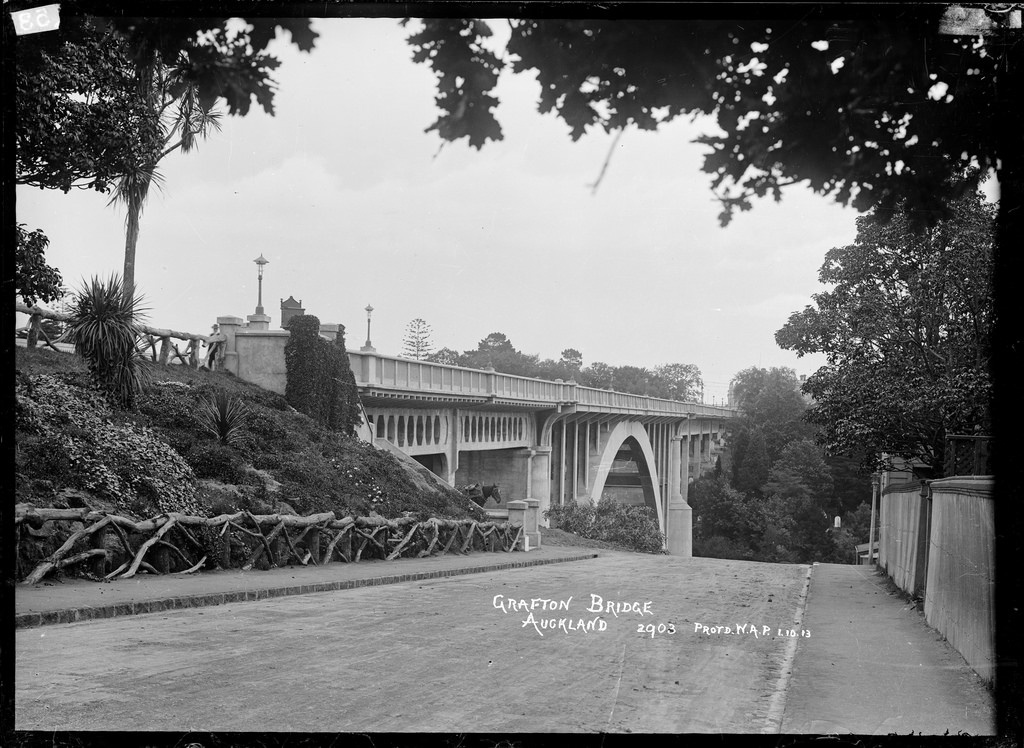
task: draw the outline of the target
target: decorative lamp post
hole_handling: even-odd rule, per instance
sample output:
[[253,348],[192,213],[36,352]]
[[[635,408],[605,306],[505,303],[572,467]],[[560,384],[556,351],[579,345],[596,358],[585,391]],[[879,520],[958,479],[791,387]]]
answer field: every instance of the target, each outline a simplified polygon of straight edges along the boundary
[[264,309],[262,303],[262,282],[264,267],[269,261],[261,255],[253,261],[258,265],[258,303],[255,312],[256,315],[264,315]]
[[372,347],[370,329],[371,321],[371,315],[373,310],[372,306],[368,304],[365,308],[367,315],[367,338],[362,350],[367,351],[371,351],[376,350]]

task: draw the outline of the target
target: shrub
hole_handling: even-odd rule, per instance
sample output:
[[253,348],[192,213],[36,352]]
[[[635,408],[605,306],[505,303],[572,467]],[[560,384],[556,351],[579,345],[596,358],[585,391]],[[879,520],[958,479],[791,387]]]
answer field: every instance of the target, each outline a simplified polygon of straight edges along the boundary
[[337,333],[333,345],[329,346],[329,361],[333,378],[328,420],[329,429],[353,436],[355,427],[361,422],[361,412],[357,386],[347,354],[344,335],[345,327],[339,324]]
[[596,511],[592,500],[584,503],[574,502],[560,506],[555,505],[545,512],[545,517],[556,522],[559,529],[587,538],[594,538],[594,524]]
[[20,428],[38,441],[25,440],[25,446],[39,458],[35,463],[27,465],[35,476],[53,480],[56,488],[67,487],[84,489],[100,497],[112,500],[121,508],[138,507],[139,502],[147,504],[149,513],[178,511],[192,514],[198,511],[195,495],[195,477],[188,464],[150,429],[130,422],[118,422],[101,392],[81,388],[52,375],[42,375],[33,379],[30,387],[20,381],[16,389],[16,397],[21,405]]
[[357,390],[344,345],[344,329],[340,327],[334,343],[329,343],[319,336],[320,321],[315,315],[297,315],[289,321],[289,340],[285,348],[287,374],[285,398],[292,407],[331,429],[346,434],[352,434],[360,419]]
[[186,453],[185,458],[197,477],[217,480],[224,483],[235,484],[243,482],[246,478],[246,472],[244,468],[244,461],[235,449],[224,444],[206,442],[194,444]]
[[751,549],[741,543],[719,535],[714,535],[707,538],[695,537],[693,541],[693,555],[698,557],[741,560],[751,560],[754,554]]
[[195,430],[196,426],[192,397],[188,387],[174,387],[169,381],[148,387],[137,399],[136,405],[138,414],[145,417],[151,425],[174,429],[184,429]]
[[201,399],[198,411],[198,420],[202,428],[225,445],[239,447],[251,444],[252,438],[246,429],[249,418],[249,410],[241,400],[229,397],[225,391],[218,391],[215,396]]
[[142,312],[140,297],[125,298],[120,278],[113,274],[106,283],[95,277],[74,298],[69,326],[71,340],[75,343],[76,351],[86,360],[90,373],[98,385],[108,392],[116,402],[129,408],[133,407],[147,373],[147,363],[140,353],[138,345],[140,331],[136,321]]
[[626,505],[610,500],[601,500],[596,508],[594,525],[598,539],[618,544],[639,552],[650,553],[662,553],[664,548],[665,538],[660,528],[655,511],[646,506]]
[[610,499],[603,499],[595,506],[591,499],[583,503],[574,502],[561,506],[554,506],[545,512],[546,517],[556,521],[559,528],[584,538],[600,540],[617,544],[638,552],[653,553],[663,553],[665,539],[653,510],[648,507],[626,505]]

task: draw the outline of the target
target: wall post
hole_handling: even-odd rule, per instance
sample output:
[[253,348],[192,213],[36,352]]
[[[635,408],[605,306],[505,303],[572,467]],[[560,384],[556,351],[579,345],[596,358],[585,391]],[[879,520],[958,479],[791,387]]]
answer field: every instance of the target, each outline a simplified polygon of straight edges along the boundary
[[527,508],[524,521],[524,533],[529,539],[530,547],[539,549],[541,546],[541,537],[539,529],[539,513],[540,501],[536,499],[526,499]]

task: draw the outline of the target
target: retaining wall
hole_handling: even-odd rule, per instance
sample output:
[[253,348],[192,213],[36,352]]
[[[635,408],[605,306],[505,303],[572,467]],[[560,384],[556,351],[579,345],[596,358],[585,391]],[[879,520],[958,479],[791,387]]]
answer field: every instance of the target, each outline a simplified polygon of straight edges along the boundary
[[903,591],[920,598],[925,592],[929,530],[928,526],[930,509],[929,500],[921,496],[921,484],[916,481],[886,486],[881,497],[879,523],[879,565]]
[[924,613],[928,624],[935,628],[960,652],[971,667],[987,682],[993,683],[995,673],[995,612],[994,608],[995,552],[993,483],[992,476],[949,477],[931,482],[931,527]]

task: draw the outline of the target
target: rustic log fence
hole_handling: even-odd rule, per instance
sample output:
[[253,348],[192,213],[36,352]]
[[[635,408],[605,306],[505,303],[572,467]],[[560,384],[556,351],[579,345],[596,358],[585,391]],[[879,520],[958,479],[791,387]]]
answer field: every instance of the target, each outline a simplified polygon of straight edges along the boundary
[[321,566],[338,559],[353,564],[367,557],[387,560],[454,553],[465,555],[472,551],[511,552],[521,547],[524,532],[523,523],[428,518],[336,517],[333,511],[305,516],[273,514],[257,516],[245,511],[208,517],[169,513],[141,521],[87,509],[37,508],[29,504],[18,504],[15,510],[16,558],[21,559],[22,545],[44,534],[47,523],[61,522],[82,524],[63,543],[22,579],[24,584],[36,584],[53,571],[88,562],[87,576],[98,579],[128,579],[143,570],[153,574],[193,573],[211,564],[222,569],[284,566],[290,563]]
[[[223,333],[203,335],[139,325],[139,330],[142,335],[140,350],[142,354],[150,353],[153,362],[167,364],[173,360],[197,369],[200,364],[200,346],[205,343],[212,352],[217,344],[223,344],[227,338]],[[55,343],[63,340],[64,336],[52,342],[40,323],[43,318],[65,323],[71,319],[71,315],[43,309],[37,306],[30,307],[21,303],[16,303],[16,311],[30,315],[26,345],[34,348],[40,339],[46,345],[58,351]],[[186,344],[183,351],[172,339],[183,340]],[[212,366],[215,362],[211,360],[207,363]]]

